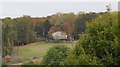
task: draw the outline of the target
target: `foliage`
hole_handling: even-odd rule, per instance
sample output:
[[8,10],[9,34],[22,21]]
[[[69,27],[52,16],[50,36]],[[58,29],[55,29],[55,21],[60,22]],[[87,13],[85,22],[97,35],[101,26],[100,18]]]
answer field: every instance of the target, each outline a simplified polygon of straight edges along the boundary
[[32,20],[30,16],[24,16],[20,18],[15,18],[11,19],[10,17],[5,17],[7,18],[2,19],[2,36],[3,50],[3,56],[10,55],[11,55],[11,53],[13,49],[14,44],[15,45],[18,45],[17,41],[18,42],[19,41],[23,44],[28,44],[29,43],[37,41],[36,40],[36,34],[34,30],[33,32],[34,28],[32,22],[31,23]]
[[86,28],[86,23],[85,22],[89,21],[89,22],[93,20],[93,19],[99,15],[99,12],[98,14],[94,12],[89,12],[91,13],[85,13],[87,14],[83,13],[78,15],[75,23],[74,32],[74,37],[75,39],[79,39],[79,34],[83,34],[81,33],[84,32]]
[[66,61],[61,62],[61,65],[98,65],[99,64],[100,66],[101,63],[97,57],[93,57],[92,55],[80,54],[82,55],[76,56],[75,54],[71,54],[64,60]]
[[37,22],[35,27],[34,30],[36,32],[37,38],[42,37],[43,37],[43,22]]
[[53,14],[49,20],[51,21],[51,22],[53,26],[52,27],[50,30],[50,32],[62,31],[66,31],[68,35],[71,35],[73,33],[74,29],[74,24],[76,19],[76,15],[75,14],[71,12],[72,13],[65,13],[61,14],[63,13],[58,13],[54,15]]
[[65,61],[63,60],[68,56],[69,52],[69,48],[67,46],[63,45],[57,45],[55,46],[54,46],[48,51],[46,56],[45,56],[43,61],[42,64],[45,65],[59,65],[61,61]]
[[43,36],[46,38],[50,37],[48,35],[48,31],[50,30],[51,26],[50,22],[48,21],[50,20],[46,20],[43,24]]
[[21,18],[13,19],[15,20],[17,24],[16,23],[17,35],[16,41],[20,41],[25,44],[32,43],[30,42],[35,42],[36,40],[36,34],[34,30],[33,25],[31,21],[32,21],[32,18],[28,16],[24,16]]
[[15,24],[13,20],[10,18],[8,17],[2,20],[2,36],[3,50],[3,55],[10,55],[13,48],[15,37],[16,39],[16,31]]
[[[102,15],[101,15],[91,22],[92,23],[87,23],[87,28],[84,34],[83,32],[79,40],[78,41],[76,46],[71,55],[68,56],[65,60],[63,64],[65,65],[67,65],[65,64],[70,65],[74,64],[79,65],[77,64],[82,65],[102,65],[100,64],[105,65],[119,65],[120,61],[119,58],[120,60],[120,54],[119,56],[120,50],[120,45],[118,43],[118,17],[118,13],[112,12],[113,13],[109,13]],[[71,60],[71,58],[73,59],[75,60]]]

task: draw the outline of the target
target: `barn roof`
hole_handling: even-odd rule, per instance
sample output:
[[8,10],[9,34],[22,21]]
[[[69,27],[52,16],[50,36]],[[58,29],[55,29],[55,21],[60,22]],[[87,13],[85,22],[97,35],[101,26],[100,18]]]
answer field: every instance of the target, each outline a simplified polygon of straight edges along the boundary
[[66,33],[61,31],[56,31],[58,32],[52,33],[53,38],[56,39],[67,39],[67,34]]

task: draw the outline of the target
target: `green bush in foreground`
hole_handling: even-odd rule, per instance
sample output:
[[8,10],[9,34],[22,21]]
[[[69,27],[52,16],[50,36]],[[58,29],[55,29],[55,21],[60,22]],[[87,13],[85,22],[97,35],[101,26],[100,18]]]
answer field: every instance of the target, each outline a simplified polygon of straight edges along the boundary
[[119,65],[120,61],[120,44],[118,44],[119,39],[118,38],[118,32],[119,34],[118,25],[118,13],[117,13],[114,12],[109,14],[109,13],[102,15],[98,17],[90,23],[87,23],[87,28],[85,32],[86,33],[83,33],[77,43],[75,48],[72,52],[65,60],[65,61],[62,62],[62,65]]
[[61,61],[65,61],[63,60],[68,56],[69,52],[69,48],[67,46],[63,45],[57,45],[55,46],[54,46],[48,51],[46,56],[45,56],[43,61],[42,64],[45,65],[59,65]]

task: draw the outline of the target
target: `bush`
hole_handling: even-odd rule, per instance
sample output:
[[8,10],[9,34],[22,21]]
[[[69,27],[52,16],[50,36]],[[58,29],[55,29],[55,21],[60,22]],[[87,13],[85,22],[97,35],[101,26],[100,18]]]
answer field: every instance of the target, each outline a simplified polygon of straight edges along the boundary
[[120,61],[120,45],[118,43],[119,39],[118,38],[118,32],[119,34],[118,27],[118,13],[114,13],[115,12],[108,14],[109,13],[100,16],[98,17],[90,23],[87,23],[87,28],[85,32],[86,33],[83,33],[77,43],[75,48],[72,53],[72,54],[69,55],[62,64],[67,65],[77,64],[78,65],[101,65],[99,64],[106,65],[119,65]]
[[68,56],[69,52],[69,48],[67,46],[63,45],[57,45],[55,46],[54,46],[48,51],[46,56],[45,56],[43,61],[42,64],[45,65],[59,65],[61,61],[65,61],[63,60]]
[[[92,55],[89,54],[86,54],[81,52],[82,53],[77,56],[75,53],[75,52],[71,52],[71,54],[63,62],[61,62],[61,65],[98,65],[98,64],[100,65],[102,64],[101,61],[96,57]],[[77,52],[77,51],[76,51]]]
[[68,56],[65,60],[60,63],[60,65],[79,65],[78,58],[73,54],[72,54],[68,55]]

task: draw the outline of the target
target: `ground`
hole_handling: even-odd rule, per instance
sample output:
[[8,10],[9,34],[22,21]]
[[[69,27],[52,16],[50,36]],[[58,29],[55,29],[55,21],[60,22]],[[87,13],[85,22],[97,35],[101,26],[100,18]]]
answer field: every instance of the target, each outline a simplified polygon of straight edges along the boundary
[[19,64],[24,61],[24,62],[30,60],[34,61],[32,62],[41,61],[46,54],[49,49],[55,45],[59,45],[58,44],[62,45],[66,45],[72,49],[75,45],[73,44],[75,43],[49,43],[39,42],[35,42],[37,43],[32,43],[27,45],[16,47],[14,47],[13,52],[14,50],[12,57],[13,55],[12,62],[12,63],[17,64]]

